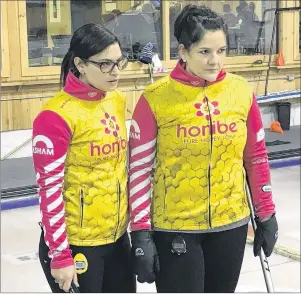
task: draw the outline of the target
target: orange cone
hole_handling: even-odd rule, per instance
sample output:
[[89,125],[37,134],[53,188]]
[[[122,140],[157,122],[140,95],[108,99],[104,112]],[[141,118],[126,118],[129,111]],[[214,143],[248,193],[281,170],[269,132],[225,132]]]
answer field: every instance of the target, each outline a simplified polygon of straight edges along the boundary
[[279,122],[275,121],[271,123],[270,127],[270,131],[272,132],[281,133],[282,135],[283,131]]
[[285,62],[284,63],[284,58],[282,49],[280,48],[278,55],[275,56],[275,61],[274,59],[275,65],[280,66],[284,66]]

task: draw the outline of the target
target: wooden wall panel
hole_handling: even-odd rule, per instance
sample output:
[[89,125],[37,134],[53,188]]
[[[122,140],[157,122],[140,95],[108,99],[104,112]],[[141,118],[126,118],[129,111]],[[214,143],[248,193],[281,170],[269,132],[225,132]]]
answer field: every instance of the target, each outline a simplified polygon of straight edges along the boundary
[[[55,94],[58,89],[57,86],[44,85],[36,86],[28,89],[24,89],[18,93],[14,90],[7,90],[2,95],[2,99],[6,99],[1,101],[1,131],[28,129],[32,128],[33,121],[43,106],[50,98],[40,98],[41,96],[50,97]],[[120,81],[119,90],[123,91],[126,97],[126,119],[130,119],[136,104],[145,87],[150,84],[148,79],[141,78],[136,80]],[[268,89],[269,93],[278,91],[300,89],[300,77],[293,81],[279,80],[272,80],[276,78],[283,77],[289,74],[299,76],[298,72],[290,70],[283,70],[278,73],[274,70],[271,74]],[[246,73],[242,76],[249,80],[259,78],[263,81],[259,81],[249,82],[257,96],[264,94],[265,88],[265,76],[264,72],[260,77],[258,74]],[[13,100],[17,98],[22,98],[22,100]]]
[[297,79],[296,80],[296,89],[301,89],[301,79],[299,78]]
[[[283,91],[286,90],[288,91],[297,89],[295,81],[289,81],[281,80],[283,81],[275,80],[270,80],[268,84],[268,93],[275,92]],[[257,96],[264,95],[265,91],[265,81],[262,81],[258,82],[250,82],[250,84],[252,87]]]
[[1,101],[1,131],[18,130],[27,129],[31,129],[34,118],[38,115],[42,108],[49,99],[50,98],[44,99],[37,98],[37,99],[10,100]]

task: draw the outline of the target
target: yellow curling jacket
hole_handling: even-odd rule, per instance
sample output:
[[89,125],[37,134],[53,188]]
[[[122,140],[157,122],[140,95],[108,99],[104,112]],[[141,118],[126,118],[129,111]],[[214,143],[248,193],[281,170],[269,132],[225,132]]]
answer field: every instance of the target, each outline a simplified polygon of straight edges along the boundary
[[39,190],[42,221],[45,231],[45,239],[52,251],[61,251],[68,248],[68,244],[80,246],[95,246],[114,242],[127,231],[128,222],[127,169],[126,167],[127,135],[125,123],[125,97],[118,91],[104,93],[84,84],[70,72],[67,79],[65,88],[49,101],[35,120],[33,130],[33,156]]
[[253,196],[255,197],[256,210],[266,213],[273,212],[274,204],[268,207],[264,202],[270,196],[261,189],[260,182],[268,185],[269,173],[260,114],[252,91],[247,82],[241,77],[221,71],[216,82],[206,83],[199,78],[187,74],[179,63],[170,76],[164,77],[147,88],[141,97],[134,112],[130,132],[130,172],[129,183],[130,205],[130,226],[132,230],[150,229],[174,231],[218,231],[240,226],[248,222],[250,213],[245,189],[246,173],[244,165],[257,157],[262,160],[264,167],[248,164],[252,183]]

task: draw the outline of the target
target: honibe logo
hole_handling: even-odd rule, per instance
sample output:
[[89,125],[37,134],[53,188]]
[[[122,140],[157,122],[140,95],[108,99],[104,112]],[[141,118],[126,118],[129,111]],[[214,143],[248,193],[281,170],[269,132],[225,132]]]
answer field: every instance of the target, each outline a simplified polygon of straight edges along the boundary
[[194,105],[195,107],[198,111],[196,112],[196,116],[206,116],[204,117],[208,120],[210,120],[210,114],[215,115],[219,115],[220,113],[220,112],[217,107],[218,107],[218,103],[219,102],[215,101],[210,102],[205,99],[207,98],[204,98],[202,103],[197,103]]
[[107,113],[105,113],[105,119],[103,119],[102,118],[101,123],[106,126],[105,131],[106,134],[108,135],[112,134],[116,137],[118,136],[119,126],[116,121],[116,120],[115,116],[111,116]]
[[54,147],[52,141],[47,137],[43,135],[37,135],[33,140],[33,144],[32,142],[33,148],[33,152],[34,154],[47,155],[54,155]]
[[133,119],[132,118],[130,129],[129,137],[135,139],[140,140],[140,128],[136,121]]
[[203,137],[209,134],[213,135],[217,134],[218,135],[223,135],[229,133],[237,133],[237,126],[235,122],[229,124],[225,122],[219,120],[220,111],[218,108],[219,105],[217,101],[208,102],[205,97],[201,103],[197,103],[193,105],[197,110],[195,114],[198,117],[203,117],[207,120],[207,124],[201,124],[189,126],[182,126],[179,124],[177,125],[176,132],[177,137],[185,137],[183,138],[189,137],[193,138],[198,137]]

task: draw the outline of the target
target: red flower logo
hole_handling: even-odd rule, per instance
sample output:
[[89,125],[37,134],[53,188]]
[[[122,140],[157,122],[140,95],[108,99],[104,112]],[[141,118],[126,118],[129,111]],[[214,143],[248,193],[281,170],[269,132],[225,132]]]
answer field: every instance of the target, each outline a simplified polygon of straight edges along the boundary
[[206,99],[205,97],[202,103],[197,103],[194,105],[196,109],[198,109],[197,113],[196,111],[196,116],[206,116],[204,117],[208,120],[210,120],[210,115],[219,115],[220,113],[221,112],[217,109],[218,105],[218,103],[217,101],[209,102],[208,100],[208,104]]
[[111,116],[107,113],[105,113],[105,115],[106,119],[101,120],[101,123],[106,126],[105,131],[106,134],[111,134],[112,132],[115,137],[119,136],[118,135],[119,127],[116,122],[116,118],[113,116]]

